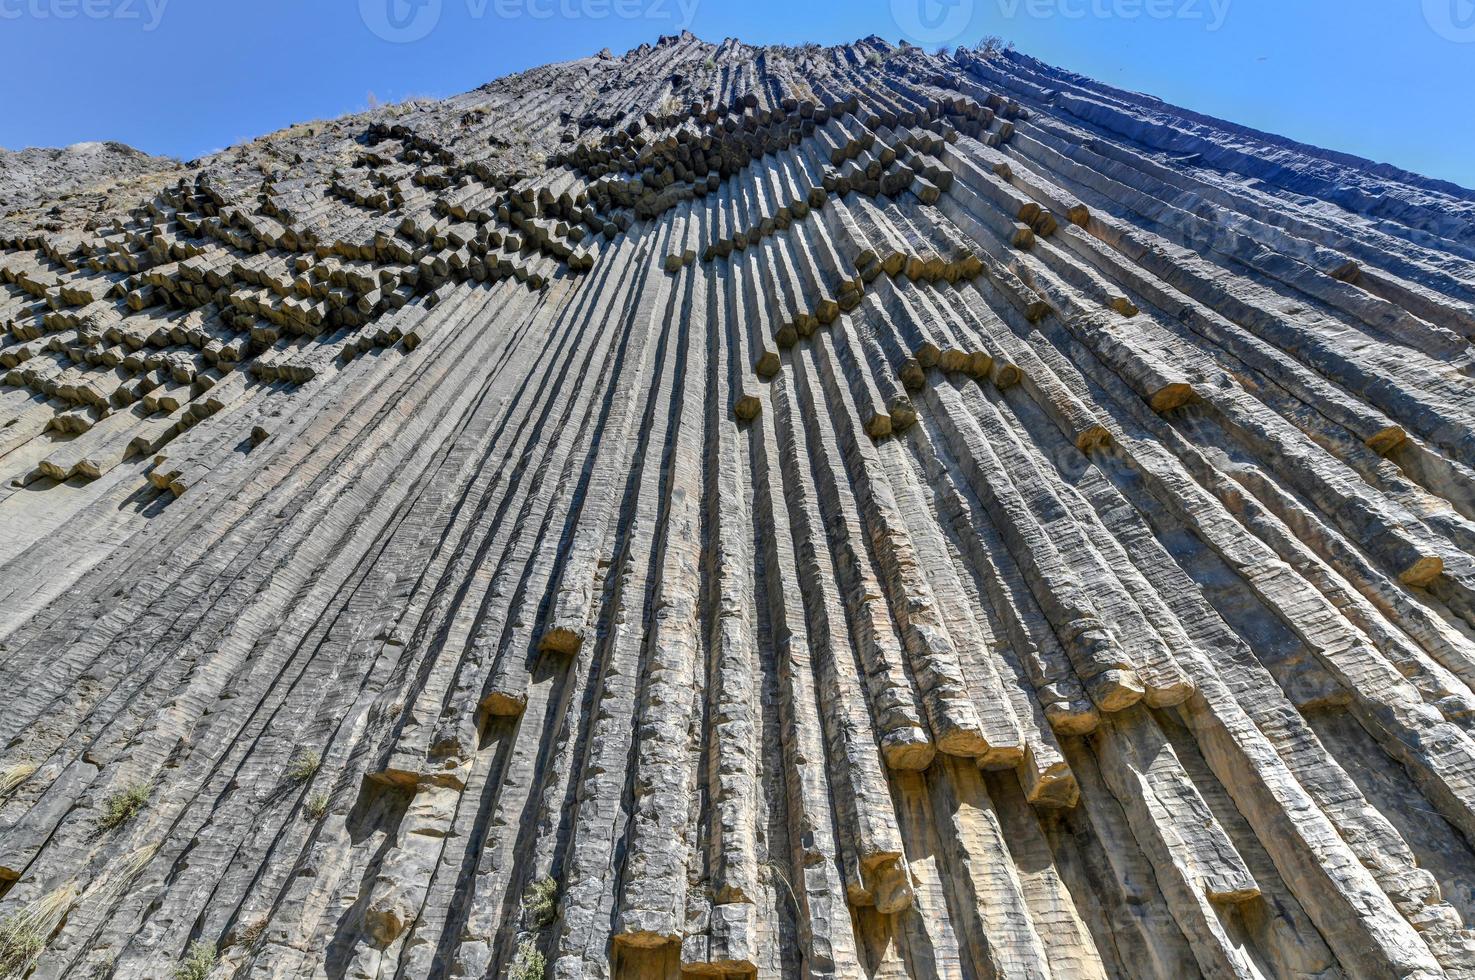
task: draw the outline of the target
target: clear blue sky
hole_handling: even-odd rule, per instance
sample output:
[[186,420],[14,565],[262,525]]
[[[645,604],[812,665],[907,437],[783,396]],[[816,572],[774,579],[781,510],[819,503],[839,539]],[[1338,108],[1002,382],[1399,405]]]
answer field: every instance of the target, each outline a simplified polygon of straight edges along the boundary
[[[733,0],[0,0],[0,60],[6,79],[0,146],[62,145],[89,139],[117,139],[149,151],[191,158],[296,122],[362,109],[371,101],[454,94],[525,67],[587,55],[607,46],[617,53],[685,26],[708,41],[734,35],[755,43],[841,42],[874,33],[898,41],[910,25],[913,38],[935,48],[941,31],[958,44],[997,34],[1047,61],[1243,124],[1475,186],[1475,0]],[[365,25],[370,22],[391,34],[391,4],[408,32],[422,31],[440,6],[433,29],[419,41],[390,44]]]

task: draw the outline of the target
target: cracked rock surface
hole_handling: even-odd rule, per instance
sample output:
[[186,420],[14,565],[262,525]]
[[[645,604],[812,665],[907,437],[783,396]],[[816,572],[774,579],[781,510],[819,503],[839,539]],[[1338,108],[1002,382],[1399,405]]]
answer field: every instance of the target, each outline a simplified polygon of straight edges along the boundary
[[[114,193],[130,191],[136,183],[179,169],[179,165],[171,159],[149,155],[123,144],[110,142],[82,142],[65,148],[30,148],[17,151],[0,149],[0,226],[22,228],[28,222],[45,222],[60,232],[76,222],[77,212],[90,204],[95,210]],[[126,207],[138,205],[136,190]]]
[[1292,978],[1475,977],[1475,192],[1214,120],[1001,51],[932,55],[871,38],[840,47],[758,48],[685,36],[507,77],[461,96],[295,127],[184,166],[104,148],[99,200],[38,200],[35,163],[1,162],[0,298],[0,977],[160,979],[188,958],[218,978]]

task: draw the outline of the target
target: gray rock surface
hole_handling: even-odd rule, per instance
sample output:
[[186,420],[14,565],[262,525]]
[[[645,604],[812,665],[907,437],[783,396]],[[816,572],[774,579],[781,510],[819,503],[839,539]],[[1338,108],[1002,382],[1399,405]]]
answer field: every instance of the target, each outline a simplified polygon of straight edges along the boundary
[[63,148],[28,148],[20,150],[0,149],[0,219],[25,216],[54,206],[58,211],[45,217],[63,228],[72,221],[55,222],[63,214],[70,220],[76,211],[105,200],[109,191],[130,189],[136,206],[138,194],[136,185],[140,180],[178,169],[178,163],[170,158],[149,155],[117,141],[79,143]]
[[33,197],[0,229],[0,957],[3,976],[158,978],[213,957],[212,978],[611,977],[1437,978],[1475,976],[1475,228],[1475,193],[1255,132],[1101,85],[1012,52],[927,53],[870,38],[842,47],[760,48],[683,36],[502,79],[466,95],[301,125],[179,168],[123,156],[87,208]]

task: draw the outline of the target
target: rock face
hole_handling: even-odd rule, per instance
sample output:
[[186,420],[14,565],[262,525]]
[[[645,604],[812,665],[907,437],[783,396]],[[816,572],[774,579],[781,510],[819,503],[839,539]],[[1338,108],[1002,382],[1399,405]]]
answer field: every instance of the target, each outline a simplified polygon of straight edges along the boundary
[[0,974],[53,978],[251,977],[1421,978],[1475,976],[1475,360],[1475,193],[1227,125],[1002,52],[937,56],[871,39],[836,48],[762,49],[685,37],[505,79],[462,97],[297,128],[194,164],[126,218],[97,228],[15,233],[0,254],[0,690]]
[[[130,191],[136,183],[179,169],[176,160],[152,156],[117,142],[85,142],[62,148],[33,148],[17,151],[0,149],[0,228],[26,230],[26,222],[51,225],[58,232],[86,221],[89,216],[78,212],[102,210],[99,206],[108,200],[110,192]],[[128,206],[140,203],[136,191]]]

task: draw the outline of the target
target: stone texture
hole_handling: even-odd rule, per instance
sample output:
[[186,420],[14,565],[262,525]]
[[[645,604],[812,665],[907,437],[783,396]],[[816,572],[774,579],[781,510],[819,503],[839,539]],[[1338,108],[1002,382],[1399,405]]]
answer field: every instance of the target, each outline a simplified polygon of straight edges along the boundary
[[168,977],[196,942],[217,951],[216,978],[528,977],[538,956],[550,977],[1434,978],[1475,976],[1475,390],[1475,192],[1208,119],[1001,51],[933,55],[870,38],[843,47],[760,48],[683,36],[498,80],[473,93],[294,128],[188,165],[128,158],[90,212],[46,203],[13,174],[3,192],[25,202],[0,238],[0,922],[37,940],[29,958],[0,949],[0,973],[38,977]]

